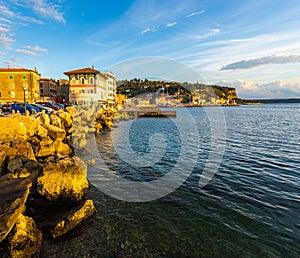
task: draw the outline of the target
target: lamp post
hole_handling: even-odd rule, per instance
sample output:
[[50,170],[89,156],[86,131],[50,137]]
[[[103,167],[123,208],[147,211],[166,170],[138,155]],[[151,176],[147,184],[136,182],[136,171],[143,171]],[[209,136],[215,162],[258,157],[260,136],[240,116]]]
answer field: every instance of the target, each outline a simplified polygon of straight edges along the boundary
[[23,87],[24,97],[24,112],[26,115],[26,96],[25,91],[26,93],[26,89],[27,88]]

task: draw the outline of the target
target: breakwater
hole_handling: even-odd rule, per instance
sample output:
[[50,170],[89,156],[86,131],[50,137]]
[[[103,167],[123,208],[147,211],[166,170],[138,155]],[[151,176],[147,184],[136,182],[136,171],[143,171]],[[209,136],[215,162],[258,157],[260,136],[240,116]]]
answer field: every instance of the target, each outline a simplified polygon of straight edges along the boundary
[[7,257],[26,257],[37,256],[41,249],[43,238],[54,239],[65,237],[67,233],[76,227],[96,212],[93,200],[87,197],[86,193],[89,187],[89,183],[86,176],[88,164],[93,164],[90,160],[82,160],[74,155],[74,150],[85,150],[87,133],[99,133],[103,130],[110,130],[114,122],[122,118],[116,109],[104,106],[100,108],[94,107],[69,107],[64,111],[56,111],[50,115],[43,113],[24,116],[18,113],[9,115],[5,117],[0,117],[1,126],[0,131],[0,253]]

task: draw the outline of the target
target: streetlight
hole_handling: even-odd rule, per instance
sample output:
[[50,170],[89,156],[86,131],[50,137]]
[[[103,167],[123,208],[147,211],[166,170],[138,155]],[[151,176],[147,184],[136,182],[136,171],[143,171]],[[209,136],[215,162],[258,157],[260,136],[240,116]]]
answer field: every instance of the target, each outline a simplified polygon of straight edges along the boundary
[[25,91],[26,93],[26,87],[23,87],[24,97],[24,112],[26,115],[26,96]]

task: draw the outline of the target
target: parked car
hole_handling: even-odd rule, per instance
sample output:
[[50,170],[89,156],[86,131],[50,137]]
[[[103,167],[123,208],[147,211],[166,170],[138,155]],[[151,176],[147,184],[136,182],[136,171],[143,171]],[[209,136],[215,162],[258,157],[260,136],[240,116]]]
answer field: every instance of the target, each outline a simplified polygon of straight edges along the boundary
[[0,104],[0,107],[4,113],[6,112],[10,112],[10,104]]
[[[26,113],[25,112],[24,105],[24,103],[14,103],[16,104],[11,104],[10,109],[10,111],[14,110],[15,112],[19,112],[18,111],[22,114]],[[30,104],[26,104],[26,110],[30,111],[32,114],[32,112],[35,113],[39,112],[39,109]]]
[[60,107],[55,104],[47,102],[38,102],[36,103],[46,107],[52,108],[53,110],[57,110],[62,109]]
[[44,109],[45,113],[51,114],[49,113],[52,113],[54,110],[53,109],[45,106],[43,106],[39,104],[30,104],[33,106],[37,108],[38,110],[39,108],[39,112],[43,111]]

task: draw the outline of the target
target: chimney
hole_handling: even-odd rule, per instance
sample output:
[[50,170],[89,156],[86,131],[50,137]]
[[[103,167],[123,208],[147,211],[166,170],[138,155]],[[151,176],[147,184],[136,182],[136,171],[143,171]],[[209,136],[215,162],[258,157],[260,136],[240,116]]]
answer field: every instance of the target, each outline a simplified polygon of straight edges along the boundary
[[94,65],[93,66],[92,64],[91,69],[94,69]]

